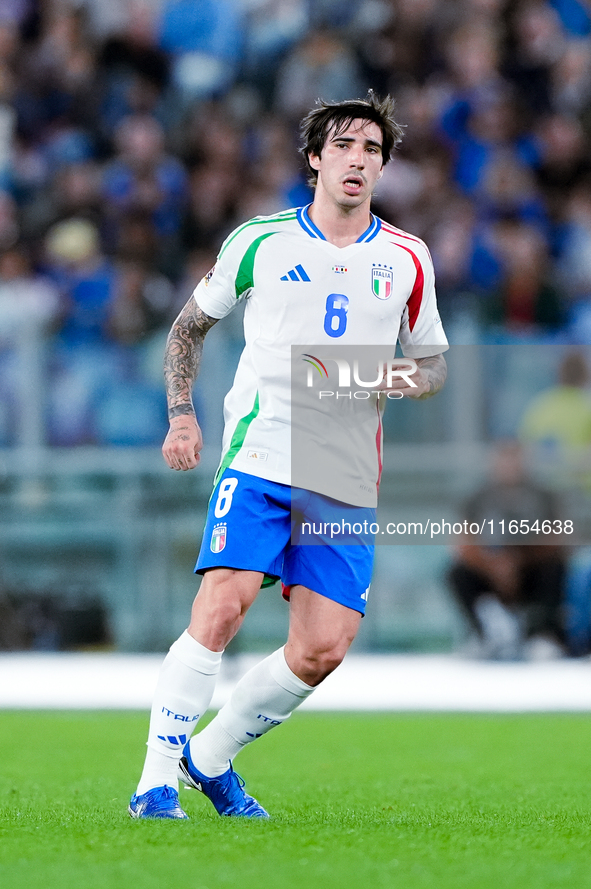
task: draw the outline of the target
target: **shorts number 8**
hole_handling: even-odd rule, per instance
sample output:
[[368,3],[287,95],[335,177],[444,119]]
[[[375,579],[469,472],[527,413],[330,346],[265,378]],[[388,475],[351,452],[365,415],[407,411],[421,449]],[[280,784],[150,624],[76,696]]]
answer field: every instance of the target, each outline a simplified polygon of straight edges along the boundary
[[225,478],[220,484],[217,501],[214,510],[214,514],[216,518],[222,518],[228,513],[231,507],[233,494],[238,482],[238,478]]

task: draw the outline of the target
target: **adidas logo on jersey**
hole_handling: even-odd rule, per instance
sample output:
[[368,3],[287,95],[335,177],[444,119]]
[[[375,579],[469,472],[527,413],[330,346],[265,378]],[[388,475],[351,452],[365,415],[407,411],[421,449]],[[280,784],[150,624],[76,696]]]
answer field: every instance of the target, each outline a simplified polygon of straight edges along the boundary
[[291,270],[285,275],[280,278],[281,281],[308,282],[312,281],[300,263],[295,268]]

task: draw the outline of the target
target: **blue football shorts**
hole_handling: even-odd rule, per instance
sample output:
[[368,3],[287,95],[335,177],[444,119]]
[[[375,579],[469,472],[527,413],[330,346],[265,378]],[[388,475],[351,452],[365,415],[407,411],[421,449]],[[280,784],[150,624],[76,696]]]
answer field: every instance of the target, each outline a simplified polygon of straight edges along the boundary
[[295,585],[301,585],[364,615],[373,567],[374,551],[374,535],[368,530],[375,521],[375,509],[348,505],[316,493],[295,488],[227,468],[215,486],[211,497],[200,551],[194,573],[204,574],[210,568],[223,567],[261,572],[265,574],[264,586],[281,579],[284,597],[289,599],[289,589]]

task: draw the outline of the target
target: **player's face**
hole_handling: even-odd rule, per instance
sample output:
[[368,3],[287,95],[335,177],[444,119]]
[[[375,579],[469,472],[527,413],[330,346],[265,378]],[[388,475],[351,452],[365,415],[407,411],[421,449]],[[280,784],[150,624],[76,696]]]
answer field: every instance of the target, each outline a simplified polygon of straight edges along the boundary
[[370,200],[375,184],[381,176],[383,169],[381,128],[375,123],[358,119],[352,121],[351,125],[337,136],[329,134],[320,156],[310,155],[309,160],[311,167],[318,171],[317,196],[319,192],[324,192],[342,208],[353,208]]

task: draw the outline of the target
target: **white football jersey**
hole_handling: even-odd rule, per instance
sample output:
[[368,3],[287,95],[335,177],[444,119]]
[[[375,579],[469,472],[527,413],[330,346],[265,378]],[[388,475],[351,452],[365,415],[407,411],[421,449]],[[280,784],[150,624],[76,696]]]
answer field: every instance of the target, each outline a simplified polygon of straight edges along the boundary
[[[310,218],[307,207],[285,211],[269,217],[256,217],[235,230],[224,242],[215,267],[198,285],[193,294],[200,308],[209,316],[221,320],[242,300],[246,300],[244,319],[245,345],[232,386],[224,402],[225,429],[223,439],[221,469],[229,467],[281,483],[292,484],[291,459],[291,415],[292,346],[300,344],[313,356],[313,344],[326,351],[326,346],[392,346],[399,342],[404,356],[417,359],[442,353],[449,347],[437,311],[432,261],[424,242],[372,216],[370,225],[356,243],[340,248],[328,242]],[[350,481],[336,490],[332,482],[322,491],[323,483],[313,480],[308,487],[341,501],[363,506],[375,506],[381,466],[381,414],[376,395],[367,401],[365,420],[348,431],[359,438],[353,446],[365,454],[358,467],[343,473]]]

